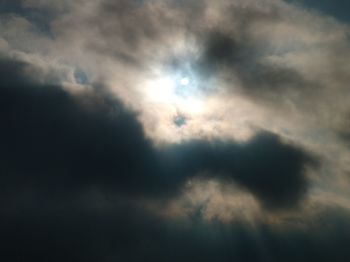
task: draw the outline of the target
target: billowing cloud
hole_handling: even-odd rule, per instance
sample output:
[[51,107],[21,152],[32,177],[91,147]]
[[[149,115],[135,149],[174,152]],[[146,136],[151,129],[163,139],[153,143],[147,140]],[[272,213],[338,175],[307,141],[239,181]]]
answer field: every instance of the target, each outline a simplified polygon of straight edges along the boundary
[[349,114],[349,26],[339,12],[327,13],[321,5],[314,4],[315,9],[307,7],[300,1],[264,0],[137,1],[85,0],[70,1],[42,0],[0,1],[0,139],[0,189],[1,241],[8,251],[3,256],[11,260],[42,261],[80,260],[89,261],[194,261],[251,261],[346,261],[350,256],[346,247],[350,234],[348,220],[350,183]]
[[287,206],[296,204],[307,188],[307,180],[304,173],[309,160],[307,154],[302,150],[281,141],[276,134],[263,132],[245,143],[236,143],[228,141],[213,141],[197,140],[156,148],[145,136],[141,126],[136,119],[136,115],[125,110],[120,102],[109,97],[100,90],[73,98],[58,86],[47,86],[35,84],[20,74],[25,68],[25,64],[12,61],[2,61],[1,71],[9,77],[9,81],[2,82],[1,97],[2,117],[7,127],[1,131],[3,168],[4,172],[3,183],[9,185],[17,185],[19,178],[23,187],[59,187],[65,185],[66,189],[73,187],[100,185],[135,194],[161,194],[179,190],[180,186],[193,176],[208,171],[210,175],[233,179],[269,205]]

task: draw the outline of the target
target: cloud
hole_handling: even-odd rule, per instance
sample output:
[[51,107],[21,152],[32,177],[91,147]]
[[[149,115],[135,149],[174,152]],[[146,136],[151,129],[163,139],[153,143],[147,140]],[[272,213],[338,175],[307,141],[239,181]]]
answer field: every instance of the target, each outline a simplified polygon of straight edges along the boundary
[[[250,191],[262,201],[271,206],[282,207],[296,204],[304,194],[307,188],[308,183],[305,173],[306,164],[311,162],[311,157],[306,152],[291,145],[283,143],[275,134],[262,132],[246,143],[239,144],[237,143],[224,142],[192,141],[174,146],[170,146],[161,154],[171,159],[165,164],[174,169],[184,168],[179,172],[186,174],[186,172],[196,173],[203,171],[214,172],[214,176],[218,173],[225,178],[230,178]],[[179,167],[176,163],[182,163]],[[172,160],[175,164],[173,167]]]
[[333,1],[327,0],[320,2],[321,1],[309,0],[286,0],[286,2],[292,2],[290,3],[301,5],[310,9],[318,10],[318,11],[324,15],[331,16],[342,21],[349,22],[349,18],[348,15],[345,10],[349,8],[349,4],[347,1],[341,0],[337,0]]
[[119,202],[111,198],[100,203],[111,202],[111,207],[94,206],[89,198],[85,199],[53,200],[47,201],[39,195],[34,202],[41,205],[36,207],[30,205],[27,200],[26,209],[17,209],[17,213],[10,215],[2,215],[0,220],[2,233],[0,237],[4,251],[1,258],[11,261],[22,259],[29,261],[75,261],[79,260],[90,261],[109,261],[113,260],[144,261],[191,261],[195,260],[210,261],[217,259],[221,261],[281,261],[330,261],[341,261],[348,259],[350,255],[347,246],[350,234],[348,225],[349,213],[335,208],[319,211],[319,218],[303,221],[295,221],[294,226],[273,226],[265,223],[261,223],[253,227],[238,223],[223,224],[215,222],[209,223],[203,223],[196,219],[184,220],[163,219],[143,209],[134,209],[129,202]]
[[123,1],[99,0],[55,1],[0,1],[0,117],[2,125],[0,131],[0,231],[4,232],[0,238],[10,260],[60,261],[64,260],[105,261],[118,260],[139,261],[248,260],[275,261],[341,261],[350,256],[345,245],[349,240],[348,209],[350,179],[349,120],[349,25],[301,5],[279,0]]
[[158,150],[145,136],[141,125],[137,122],[135,114],[128,112],[120,102],[96,90],[93,94],[89,94],[72,97],[59,87],[38,85],[21,75],[25,64],[13,61],[2,61],[1,71],[8,76],[8,81],[2,82],[1,95],[2,118],[6,126],[1,132],[3,146],[1,152],[3,161],[4,181],[7,185],[16,185],[19,178],[22,185],[29,187],[41,184],[45,187],[73,186],[100,185],[133,194],[145,193],[158,194],[176,191],[191,177],[205,171],[215,176],[222,176],[233,179],[269,205],[282,207],[296,204],[307,188],[307,180],[304,173],[308,158],[307,153],[292,145],[284,143],[275,134],[263,132],[247,143],[241,144],[233,142],[196,140],[184,142],[180,144],[165,146]]

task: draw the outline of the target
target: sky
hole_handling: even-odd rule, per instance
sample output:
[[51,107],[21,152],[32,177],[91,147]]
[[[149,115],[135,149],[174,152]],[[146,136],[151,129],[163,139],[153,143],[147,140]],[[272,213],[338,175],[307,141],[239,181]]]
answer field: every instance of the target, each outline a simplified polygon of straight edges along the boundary
[[350,18],[348,1],[337,0],[97,0],[0,0],[0,261],[48,262],[75,261],[93,262],[128,261],[267,261],[350,261],[350,113]]

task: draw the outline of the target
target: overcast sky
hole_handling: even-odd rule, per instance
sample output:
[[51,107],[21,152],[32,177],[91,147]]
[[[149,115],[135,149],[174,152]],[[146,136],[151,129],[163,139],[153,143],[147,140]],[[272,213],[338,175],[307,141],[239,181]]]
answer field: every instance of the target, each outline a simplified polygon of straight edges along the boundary
[[350,24],[349,2],[340,0],[92,0],[0,0],[0,261],[99,261],[350,261]]

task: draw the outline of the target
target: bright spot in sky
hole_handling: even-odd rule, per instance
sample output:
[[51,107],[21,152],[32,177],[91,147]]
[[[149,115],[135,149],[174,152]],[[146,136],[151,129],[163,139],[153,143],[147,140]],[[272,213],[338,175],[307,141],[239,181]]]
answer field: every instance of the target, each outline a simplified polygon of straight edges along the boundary
[[175,85],[173,83],[172,79],[168,78],[161,78],[151,83],[150,90],[150,94],[153,99],[157,102],[168,103],[173,103],[175,99],[174,94]]
[[182,78],[180,82],[182,84],[180,85],[187,86],[188,85],[190,81],[189,82],[189,78],[185,77],[183,78]]
[[[158,103],[165,104],[172,106],[180,110],[184,111],[188,113],[196,114],[200,112],[202,108],[202,102],[197,93],[196,92],[196,88],[193,81],[191,81],[189,77],[183,77],[179,79],[175,76],[173,77],[169,76],[167,77],[161,77],[149,82],[148,94],[153,101]],[[186,89],[182,88],[186,87]]]

